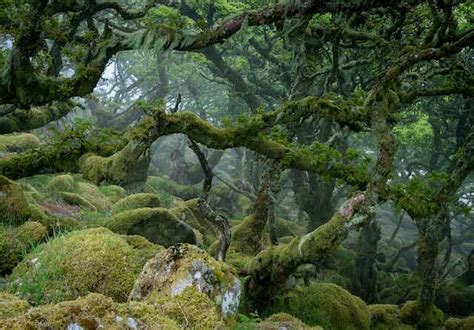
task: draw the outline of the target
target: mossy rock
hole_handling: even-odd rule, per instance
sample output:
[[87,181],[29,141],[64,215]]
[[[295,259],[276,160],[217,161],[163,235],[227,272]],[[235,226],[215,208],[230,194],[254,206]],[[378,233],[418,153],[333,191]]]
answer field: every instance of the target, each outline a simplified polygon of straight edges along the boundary
[[416,325],[419,327],[429,329],[435,328],[439,328],[443,325],[444,315],[440,309],[433,305],[430,306],[425,313],[420,312],[419,302],[415,300],[412,301],[408,301],[402,305],[401,310],[401,321],[406,324],[412,325]]
[[15,225],[19,225],[28,220],[30,214],[29,205],[23,192],[19,184],[5,177],[0,175],[0,223]]
[[1,320],[4,319],[14,317],[22,313],[27,311],[30,307],[27,301],[21,299],[11,294],[4,292],[0,292],[0,328],[1,326]]
[[108,198],[111,203],[115,203],[121,199],[127,196],[127,191],[123,188],[119,186],[115,185],[102,185],[98,187],[100,188],[99,189],[102,193],[104,195]]
[[385,304],[374,304],[368,306],[371,318],[371,324],[370,328],[374,330],[395,329],[407,330],[414,329],[414,327],[409,325],[403,324],[401,321],[401,314],[399,305]]
[[167,247],[177,243],[185,243],[196,244],[196,239],[195,234],[192,228],[188,225],[181,221],[168,210],[161,208],[141,208],[120,213],[107,220],[105,226],[115,232],[120,234],[133,235],[140,235],[146,238],[151,242],[157,244]]
[[89,292],[101,293],[111,297],[117,301],[125,301],[144,263],[137,250],[132,247],[121,237],[104,228],[94,228],[74,232],[61,236],[41,245],[27,256],[14,270],[10,278],[9,290],[26,299],[34,305],[59,302],[76,298]]
[[218,238],[218,233],[214,225],[204,218],[201,212],[198,207],[197,203],[198,199],[193,199],[180,203],[182,204],[169,210],[175,215],[182,221],[188,224],[192,227],[197,230],[202,234],[204,248],[209,246]]
[[320,325],[325,329],[369,329],[370,323],[370,317],[368,308],[362,300],[337,285],[328,283],[315,282],[304,288],[298,287],[276,298],[270,311],[279,312],[285,312],[291,314],[310,326]]
[[59,175],[55,177],[47,184],[46,189],[49,193],[54,195],[58,194],[62,192],[74,192],[76,189],[76,184],[74,179],[72,175],[67,174],[63,174],[65,175]]
[[22,152],[27,150],[36,148],[40,146],[40,141],[35,135],[28,133],[23,133],[19,134],[8,134],[0,135],[0,152]]
[[220,329],[229,328],[233,321],[229,321],[226,323],[222,318],[214,302],[204,293],[200,291],[195,287],[185,287],[181,293],[173,297],[155,297],[152,304],[160,307],[160,312],[175,321],[181,328],[202,329]]
[[139,194],[134,194],[126,197],[120,200],[113,205],[111,209],[112,214],[117,214],[125,211],[137,209],[142,208],[156,208],[160,206],[160,200],[158,195],[149,193],[137,193]]
[[[240,296],[240,281],[234,274],[232,269],[224,263],[219,262],[202,250],[193,245],[185,244],[177,244],[159,253],[152,259],[148,261],[140,275],[137,279],[130,295],[131,300],[147,302],[157,304],[161,304],[165,301],[175,302],[178,306],[183,303],[189,308],[195,308],[202,305],[202,310],[197,309],[192,313],[207,315],[219,315],[218,319],[223,319],[227,324],[232,323],[238,311]],[[193,301],[200,303],[193,307]],[[195,327],[205,326],[201,324]]]
[[[286,313],[278,313],[270,316],[268,318],[252,327],[252,328],[260,330],[279,330],[283,329],[294,330],[311,330],[309,329],[318,330],[323,330],[323,328],[318,326],[312,327],[308,326],[300,320],[293,316]],[[250,329],[250,327],[241,327],[246,329]]]
[[18,227],[5,226],[0,228],[0,275],[6,274],[10,273],[17,264],[21,261],[23,256],[36,244],[46,238],[48,232],[46,227],[37,222],[28,221]]
[[160,245],[154,244],[152,243],[142,236],[136,235],[120,235],[130,246],[139,251],[140,256],[144,258],[145,262],[153,257],[159,252],[163,251],[164,247]]
[[445,323],[445,329],[448,330],[470,330],[474,329],[474,316],[469,316],[471,317],[463,318],[448,318],[448,319]]
[[50,235],[58,233],[64,233],[81,228],[81,223],[77,220],[73,218],[67,217],[58,217],[46,214],[46,213],[42,208],[37,205],[31,204],[30,209],[31,214],[29,220],[41,223],[46,227]]
[[26,312],[17,315],[13,317],[0,317],[1,328],[25,329],[133,329],[178,329],[177,324],[173,321],[165,316],[159,314],[153,306],[140,305],[136,306],[129,306],[126,304],[117,304],[111,298],[95,293],[91,293],[74,301],[67,301],[59,303],[55,305],[48,305],[32,308]]
[[78,206],[89,210],[96,211],[97,209],[93,204],[86,199],[79,195],[80,194],[69,192],[61,192],[59,195],[64,202],[68,204]]
[[85,182],[79,182],[77,186],[77,193],[83,198],[91,204],[98,210],[102,210],[103,211],[109,208],[111,204],[104,194],[100,191],[98,187],[92,184]]

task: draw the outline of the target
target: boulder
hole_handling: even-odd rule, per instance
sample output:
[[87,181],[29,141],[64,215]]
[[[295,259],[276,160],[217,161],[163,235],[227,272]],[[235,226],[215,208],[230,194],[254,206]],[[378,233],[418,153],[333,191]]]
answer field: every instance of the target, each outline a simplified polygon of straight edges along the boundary
[[192,227],[181,221],[168,210],[161,208],[141,208],[120,213],[112,217],[106,222],[105,226],[116,233],[130,235],[139,235],[147,238],[150,242],[168,247],[177,243],[185,243],[196,244],[196,237]]
[[280,296],[275,298],[274,304],[270,311],[275,312],[284,312],[293,315],[305,323],[311,326],[321,326],[325,329],[369,329],[370,323],[370,316],[369,311],[365,303],[359,298],[353,295],[346,290],[332,283],[314,282],[306,287],[298,287]]
[[0,223],[16,225],[19,225],[28,220],[30,214],[29,205],[21,188],[19,184],[5,177],[0,175]]
[[104,228],[95,228],[76,231],[60,236],[41,245],[27,256],[14,270],[9,280],[9,290],[17,295],[26,299],[34,305],[58,302],[73,299],[91,292],[95,292],[107,295],[117,301],[126,301],[136,277],[140,272],[146,260],[141,255],[139,251],[131,246],[121,237]]
[[[142,304],[136,304],[132,305],[115,303],[112,299],[103,295],[95,293],[91,293],[76,300],[62,302],[55,305],[46,305],[34,308],[24,312],[24,305],[20,305],[20,311],[10,315],[2,315],[0,312],[0,328],[5,329],[72,329],[76,330],[93,329],[179,329],[176,323],[167,317],[162,315],[154,306]],[[0,304],[2,304],[1,295],[0,297]]]
[[13,269],[22,259],[25,253],[35,244],[46,238],[48,231],[46,227],[40,223],[31,221],[27,221],[22,225],[18,227],[6,226],[0,226],[0,275],[9,274]]
[[238,311],[239,306],[241,285],[239,280],[228,265],[217,261],[204,251],[192,245],[186,244],[178,244],[158,253],[153,259],[149,260],[136,280],[130,295],[130,301],[143,301],[164,306],[165,314],[171,315],[173,319],[182,318],[183,313],[182,308],[188,320],[192,319],[196,328],[205,328],[214,327],[222,322],[226,324],[232,323]]
[[284,313],[278,313],[272,315],[266,319],[262,322],[256,324],[255,328],[261,330],[279,330],[284,329],[293,330],[323,330],[323,328],[318,326],[314,327],[308,326],[294,316]]
[[125,211],[137,209],[142,208],[156,208],[160,206],[160,200],[158,195],[150,193],[137,193],[139,194],[134,194],[126,197],[122,199],[115,203],[112,207],[112,214],[117,214]]

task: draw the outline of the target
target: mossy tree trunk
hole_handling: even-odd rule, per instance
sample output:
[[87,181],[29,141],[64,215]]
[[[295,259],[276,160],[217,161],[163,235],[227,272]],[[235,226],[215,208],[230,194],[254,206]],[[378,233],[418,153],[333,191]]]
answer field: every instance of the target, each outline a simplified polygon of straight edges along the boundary
[[363,227],[360,232],[358,240],[352,286],[353,292],[367,303],[372,304],[377,302],[377,270],[375,262],[376,262],[378,242],[381,238],[380,228],[376,222],[372,221],[371,223]]

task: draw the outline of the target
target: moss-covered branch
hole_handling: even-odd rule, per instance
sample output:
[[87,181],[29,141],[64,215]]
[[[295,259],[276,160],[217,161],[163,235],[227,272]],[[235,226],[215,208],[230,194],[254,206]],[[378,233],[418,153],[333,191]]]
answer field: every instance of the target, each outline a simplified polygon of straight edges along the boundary
[[42,127],[49,123],[60,119],[67,115],[73,109],[74,105],[69,102],[63,102],[59,103],[55,103],[49,106],[36,107],[28,110],[16,109],[4,116],[0,116],[0,134],[6,134],[14,132],[18,132],[27,131]]
[[302,149],[274,141],[264,133],[265,129],[274,126],[277,121],[279,112],[273,112],[268,114],[256,115],[245,122],[232,127],[220,128],[211,125],[194,114],[185,112],[174,114],[167,114],[163,112],[157,112],[156,136],[160,136],[178,133],[186,134],[195,141],[215,149],[224,149],[240,147],[245,147],[269,158],[278,161],[286,168],[296,168],[322,174],[328,174],[341,179],[353,185],[364,186],[368,181],[368,177],[364,170],[334,159],[334,153],[320,144],[314,146],[313,150]]
[[343,204],[328,222],[307,235],[293,239],[290,243],[269,247],[254,257],[247,267],[246,272],[250,276],[247,285],[247,293],[253,302],[263,301],[272,296],[276,290],[281,290],[288,276],[295,271],[298,266],[304,263],[316,263],[324,258],[340,244],[347,236],[349,230],[363,225],[367,217],[363,216],[353,216],[358,212],[362,210],[367,202],[367,199],[364,193],[358,193]]

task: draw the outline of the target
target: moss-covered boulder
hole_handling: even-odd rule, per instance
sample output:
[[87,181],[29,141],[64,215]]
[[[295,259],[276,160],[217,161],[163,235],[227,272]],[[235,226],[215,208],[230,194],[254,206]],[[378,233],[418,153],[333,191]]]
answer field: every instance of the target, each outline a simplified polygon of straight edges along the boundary
[[98,210],[105,210],[109,208],[111,204],[104,194],[100,191],[98,187],[92,184],[85,182],[79,182],[77,185],[77,193],[91,204]]
[[120,200],[113,205],[111,209],[113,214],[117,214],[125,211],[137,209],[142,208],[156,208],[160,206],[160,200],[158,195],[150,193],[137,193],[139,194],[134,194],[126,197]]
[[62,175],[59,175],[55,177],[47,184],[46,189],[49,193],[53,194],[57,194],[61,192],[74,192],[76,189],[76,184],[74,179],[72,175],[66,174]]
[[443,325],[444,316],[443,312],[438,308],[432,304],[424,313],[421,312],[418,301],[414,300],[412,301],[408,301],[402,305],[401,310],[401,321],[406,324],[415,325],[421,328],[425,329],[434,329],[439,328]]
[[119,186],[115,185],[102,185],[98,187],[100,188],[99,189],[103,194],[103,195],[107,197],[111,203],[115,203],[121,199],[127,196],[127,191],[123,188]]
[[118,304],[108,297],[96,293],[92,293],[73,301],[68,301],[59,303],[55,305],[46,305],[31,309],[27,312],[19,313],[12,315],[0,316],[0,327],[6,329],[10,328],[17,329],[172,329],[179,329],[176,323],[162,314],[154,307],[149,305],[139,304],[131,306],[127,304]]
[[395,329],[407,330],[414,329],[414,327],[401,322],[401,313],[399,305],[385,304],[374,304],[368,306],[370,314],[371,320],[371,324],[370,328],[374,330]]
[[186,244],[177,244],[158,254],[146,264],[136,282],[130,295],[130,299],[136,301],[143,301],[155,304],[171,303],[174,307],[174,313],[182,315],[179,310],[179,306],[188,310],[187,317],[195,319],[195,323],[190,327],[207,328],[218,320],[222,320],[228,324],[233,322],[238,310],[240,297],[240,281],[233,273],[232,269],[225,264],[217,261],[204,251],[192,245]]
[[197,204],[198,200],[197,199],[193,199],[181,203],[180,205],[169,210],[175,215],[182,221],[188,224],[195,229],[201,233],[203,240],[203,245],[206,247],[210,246],[218,237],[218,233],[215,226],[203,217],[202,213],[199,209]]
[[326,329],[369,329],[370,323],[370,316],[368,308],[362,300],[337,285],[329,283],[315,282],[306,287],[298,287],[276,298],[270,311],[279,312],[285,312],[296,317],[305,323],[312,326],[319,325]]
[[14,270],[10,278],[9,289],[13,292],[35,305],[56,302],[73,299],[91,292],[103,293],[117,301],[125,301],[145,261],[135,249],[119,236],[104,228],[94,228],[74,232],[61,236],[41,245],[26,257]]
[[17,264],[21,261],[23,256],[36,244],[46,238],[48,233],[47,228],[40,223],[31,221],[27,221],[22,225],[18,227],[4,226],[0,226],[0,275],[9,274]]
[[92,211],[96,211],[97,209],[92,203],[85,198],[80,195],[76,193],[68,192],[61,192],[59,195],[64,202],[71,205],[75,205],[83,209],[92,210]]
[[449,318],[445,323],[445,329],[448,330],[470,330],[474,329],[474,316],[469,316],[471,317],[463,318]]
[[147,261],[153,257],[159,252],[163,251],[165,249],[163,246],[152,243],[142,236],[136,235],[120,235],[120,237],[124,239],[130,246],[137,250],[141,257]]
[[242,327],[247,329],[270,330],[279,330],[283,329],[294,330],[311,330],[309,329],[318,330],[323,330],[323,328],[318,326],[312,327],[305,324],[301,321],[295,317],[286,313],[278,313],[272,315],[263,321],[257,324],[253,327]]
[[1,320],[4,319],[14,317],[22,313],[27,311],[30,307],[27,301],[21,299],[11,294],[4,292],[0,292],[0,328],[1,326]]
[[11,152],[22,152],[27,150],[36,148],[40,146],[40,141],[35,135],[28,133],[22,133],[20,134],[8,134],[0,135],[0,152],[10,153]]
[[147,238],[150,242],[167,247],[177,243],[185,243],[196,244],[196,237],[194,231],[190,226],[181,221],[168,210],[161,208],[141,208],[120,213],[112,217],[106,222],[105,226],[116,233],[130,235],[139,235]]
[[76,230],[81,228],[81,223],[76,219],[67,216],[61,217],[50,215],[45,212],[40,206],[31,203],[30,208],[31,215],[29,220],[41,223],[46,227],[50,235],[60,232],[61,233],[70,232],[68,231]]
[[19,184],[5,177],[0,175],[0,223],[16,225],[22,224],[23,222],[27,221],[30,215],[29,205],[21,188]]

